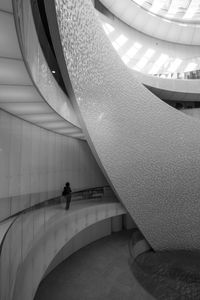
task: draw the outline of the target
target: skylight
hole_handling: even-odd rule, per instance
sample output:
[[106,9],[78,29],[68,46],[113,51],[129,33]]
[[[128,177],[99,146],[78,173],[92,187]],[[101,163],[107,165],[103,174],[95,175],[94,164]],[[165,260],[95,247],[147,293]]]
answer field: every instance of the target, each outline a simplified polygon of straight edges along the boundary
[[[158,75],[160,77],[162,73],[164,78],[169,74],[169,78],[176,78],[178,75],[180,78],[180,73],[193,71],[199,68],[200,62],[200,58],[195,56],[190,59],[181,58],[172,56],[161,52],[157,49],[147,48],[149,45],[140,43],[136,40],[131,44],[132,39],[126,32],[127,36],[122,33],[122,31],[106,22],[102,22],[102,26],[110,40],[113,46],[118,52],[122,60],[129,68],[142,72],[154,75]],[[110,35],[113,31],[115,34]],[[161,0],[162,3],[166,0]],[[164,19],[168,22],[170,20]]]
[[166,1],[164,0],[154,0],[150,9],[150,11],[156,14],[157,13],[162,9],[165,4]]
[[148,73],[150,74],[154,74],[158,73],[158,72],[161,68],[166,62],[168,60],[169,56],[165,54],[161,54],[158,59],[154,64],[153,66]]
[[194,16],[196,12],[198,12],[200,8],[200,4],[199,0],[192,0],[190,3],[189,7],[184,16],[182,17],[185,19],[190,19]]
[[167,72],[172,73],[176,71],[181,64],[182,62],[182,60],[178,58],[177,58],[171,62],[170,66],[167,70]]
[[143,46],[139,43],[135,42],[131,48],[122,56],[122,59],[126,65],[130,60],[131,60],[142,47]]
[[107,23],[104,23],[103,26],[103,28],[106,34],[108,35],[115,30],[114,27]]
[[113,42],[112,43],[115,49],[118,50],[120,48],[127,42],[128,38],[122,34]]
[[200,1],[198,0],[131,0],[136,3],[145,9],[154,14],[156,14],[165,18],[166,18],[185,21],[192,21],[192,18],[200,21]]
[[145,66],[154,54],[155,52],[156,51],[152,49],[148,49],[143,56],[137,63],[134,68],[135,69],[139,71],[145,67]]

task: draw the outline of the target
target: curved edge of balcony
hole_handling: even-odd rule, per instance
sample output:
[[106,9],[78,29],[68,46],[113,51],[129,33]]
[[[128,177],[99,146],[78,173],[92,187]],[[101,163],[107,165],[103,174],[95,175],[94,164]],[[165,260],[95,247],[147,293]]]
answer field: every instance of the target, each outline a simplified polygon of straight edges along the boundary
[[[33,299],[38,286],[49,266],[61,248],[65,245],[75,236],[84,229],[100,221],[121,215],[126,214],[126,212],[122,205],[119,202],[95,200],[97,201],[86,201],[78,203],[67,212],[62,207],[54,206],[54,213],[50,210],[45,210],[45,218],[49,220],[45,223],[42,222],[43,214],[41,214],[41,219],[37,221],[37,231],[32,241],[30,241],[30,232],[32,227],[34,227],[30,220],[34,220],[33,216],[29,215],[27,216],[27,220],[23,219],[24,226],[26,222],[26,228],[23,239],[23,253],[21,262],[19,261],[16,267],[16,257],[19,257],[15,252],[11,252],[14,254],[12,258],[17,271],[14,280],[12,291],[9,291],[11,298],[16,299],[27,299],[25,300]],[[19,221],[16,225],[21,229],[21,225]],[[15,238],[13,238],[13,242],[15,242]],[[9,240],[9,235],[6,236]],[[18,247],[19,251],[22,248]]]
[[[55,80],[45,60],[38,41],[35,29],[33,26],[33,19],[29,6],[29,11],[25,14],[26,10],[23,5],[23,11],[16,13],[15,6],[15,0],[9,0],[9,5],[12,9],[9,13],[4,10],[4,5],[0,4],[1,24],[1,32],[0,63],[1,67],[0,78],[0,108],[5,111],[35,125],[50,131],[66,136],[78,138],[84,138],[78,121],[70,101]],[[23,35],[30,41],[25,45],[30,48],[22,48],[20,44],[19,35],[19,29],[17,24],[20,20],[21,24],[20,29]],[[27,63],[24,52],[32,48],[32,52],[26,52],[31,60]],[[41,60],[37,62],[37,57],[34,58],[35,51],[39,53]],[[33,70],[35,70],[35,79],[30,71],[30,63]],[[46,78],[40,70],[45,70]],[[27,1],[23,2],[27,5],[31,4]],[[31,34],[27,36],[27,31]],[[40,62],[40,68],[37,66]],[[26,26],[28,21],[29,27]],[[38,81],[40,84],[38,87]]]

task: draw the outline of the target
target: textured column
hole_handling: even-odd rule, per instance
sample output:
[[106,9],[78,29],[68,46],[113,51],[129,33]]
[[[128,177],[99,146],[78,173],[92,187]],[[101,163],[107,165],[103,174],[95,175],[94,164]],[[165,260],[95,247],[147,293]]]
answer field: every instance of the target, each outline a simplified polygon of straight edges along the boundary
[[200,125],[199,121],[186,116],[161,101],[138,82],[120,60],[107,39],[96,16],[95,11],[90,0],[55,0],[57,17],[61,40],[67,68],[76,98],[75,103],[77,111],[81,116],[88,142],[119,197],[147,239],[154,249],[200,248]]

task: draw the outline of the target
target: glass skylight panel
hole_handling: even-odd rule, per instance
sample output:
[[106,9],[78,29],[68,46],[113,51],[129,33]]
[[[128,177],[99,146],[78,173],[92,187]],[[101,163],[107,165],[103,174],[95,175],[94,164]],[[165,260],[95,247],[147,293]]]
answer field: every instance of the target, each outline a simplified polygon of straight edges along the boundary
[[104,23],[103,26],[103,28],[106,34],[108,35],[115,30],[114,27],[107,23]]
[[129,60],[130,62],[130,57],[129,57],[125,55],[121,57],[123,58],[122,59],[125,64],[128,64]]
[[150,59],[152,57],[155,52],[156,51],[152,49],[148,49],[145,54],[144,56]]
[[143,68],[145,68],[143,67],[147,64],[148,60],[146,57],[142,57],[136,65],[135,65],[134,69],[138,71],[139,71]]
[[191,19],[199,9],[200,7],[200,1],[198,0],[192,0],[183,18],[186,19]]
[[151,74],[156,74],[165,63],[166,63],[169,58],[169,56],[165,54],[161,54],[157,61],[155,62],[153,66],[148,73]]
[[139,43],[135,42],[131,48],[122,56],[122,59],[126,65],[130,60],[131,60],[142,47],[143,46]]
[[128,40],[126,36],[122,35],[121,35],[116,39],[116,43],[120,46],[123,46],[126,42]]
[[138,51],[142,48],[142,45],[139,43],[135,42],[131,48],[124,54],[128,56],[131,58],[133,58]]
[[172,0],[171,4],[168,11],[166,15],[166,17],[173,18],[179,10],[179,8],[181,4],[182,1],[183,3],[183,0]]
[[185,69],[184,72],[188,72],[191,71],[196,70],[197,64],[198,63],[191,62],[189,63],[188,64]]
[[154,0],[150,9],[150,11],[156,14],[158,12],[167,4],[165,3],[169,1],[167,0],[167,1],[165,0]]
[[154,55],[155,51],[156,50],[150,49],[148,49],[145,53],[144,55],[138,62],[135,66],[134,69],[135,69],[139,71],[145,66],[153,55]]
[[112,43],[112,44],[117,51],[119,48],[120,48],[127,42],[128,38],[122,34],[113,42]]
[[181,64],[182,62],[182,60],[178,58],[177,58],[171,62],[170,66],[167,71],[170,73],[172,73],[176,71]]

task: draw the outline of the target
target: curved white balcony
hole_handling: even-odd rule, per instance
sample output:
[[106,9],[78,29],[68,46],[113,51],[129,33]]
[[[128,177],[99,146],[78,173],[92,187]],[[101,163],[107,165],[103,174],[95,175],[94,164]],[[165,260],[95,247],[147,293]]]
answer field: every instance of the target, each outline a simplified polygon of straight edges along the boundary
[[100,0],[104,5],[109,10],[120,19],[133,28],[146,34],[166,41],[184,44],[191,45],[200,45],[199,37],[200,29],[200,24],[197,22],[190,23],[186,23],[182,20],[177,22],[172,20],[166,19],[146,10],[142,7],[133,1],[125,0]]
[[[100,238],[102,233],[109,234],[112,232],[112,218],[127,213],[120,203],[114,201],[114,199],[94,200],[90,200],[72,203],[70,210],[66,212],[64,206],[60,205],[49,207],[43,207],[42,209],[23,214],[17,218],[10,228],[5,237],[1,251],[0,262],[0,275],[1,279],[0,284],[0,295],[1,299],[32,300],[39,284],[54,258],[64,246],[71,242],[72,238],[85,229],[90,228],[90,226],[104,220],[107,220],[106,228],[99,231],[100,227],[96,229],[96,239]],[[92,235],[88,239],[88,243],[95,239]],[[75,244],[73,250],[76,251]]]
[[[69,100],[62,90],[58,85],[50,71],[43,55],[40,47],[35,29],[29,1],[26,1],[22,9],[16,5],[15,9],[15,13],[17,13],[16,20],[14,19],[12,1],[0,1],[0,92],[0,108],[23,119],[46,129],[65,135],[74,137],[83,138],[83,136],[72,106]],[[21,28],[17,26],[17,30],[24,38],[22,48],[22,40],[19,45],[15,24],[18,25],[19,20]]]

